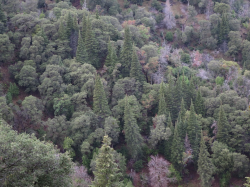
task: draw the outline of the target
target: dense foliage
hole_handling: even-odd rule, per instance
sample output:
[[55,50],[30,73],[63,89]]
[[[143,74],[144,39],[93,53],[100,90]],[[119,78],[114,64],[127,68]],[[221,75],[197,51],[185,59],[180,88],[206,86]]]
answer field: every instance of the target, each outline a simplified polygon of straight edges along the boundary
[[146,186],[167,186],[171,183],[182,183],[182,179],[197,171],[200,177],[200,186],[210,187],[215,177],[219,178],[220,186],[228,186],[232,177],[245,177],[250,170],[250,115],[249,110],[250,88],[250,3],[246,0],[150,0],[24,0],[0,0],[0,112],[1,116],[0,135],[0,183],[4,186],[111,186],[132,187],[137,185]]

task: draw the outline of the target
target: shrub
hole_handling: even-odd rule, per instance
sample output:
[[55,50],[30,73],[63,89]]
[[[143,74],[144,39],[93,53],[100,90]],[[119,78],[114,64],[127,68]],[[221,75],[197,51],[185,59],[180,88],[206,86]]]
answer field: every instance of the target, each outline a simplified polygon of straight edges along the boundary
[[181,61],[185,63],[190,63],[190,55],[186,53],[182,53],[181,56]]
[[224,77],[217,76],[215,81],[216,83],[216,85],[218,85],[222,86],[224,82]]
[[140,172],[143,168],[143,160],[139,160],[137,161],[136,161],[133,167],[136,172]]
[[12,103],[12,96],[10,92],[9,91],[6,95],[6,100],[7,104]]
[[165,37],[167,41],[172,42],[173,40],[173,33],[169,31],[166,33],[166,37]]
[[19,94],[19,89],[15,83],[14,84],[10,83],[8,90],[9,93],[10,91],[11,96],[14,97],[18,96]]

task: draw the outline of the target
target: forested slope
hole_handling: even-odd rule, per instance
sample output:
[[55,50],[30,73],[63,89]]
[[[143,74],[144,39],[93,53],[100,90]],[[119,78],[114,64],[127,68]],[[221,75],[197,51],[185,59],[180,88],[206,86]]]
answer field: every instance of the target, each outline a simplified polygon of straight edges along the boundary
[[250,114],[249,110],[250,88],[250,2],[245,0],[129,0],[0,0],[0,112],[1,116],[0,131],[0,186],[52,186],[133,187],[200,186],[204,187],[215,186],[242,186],[250,172]]

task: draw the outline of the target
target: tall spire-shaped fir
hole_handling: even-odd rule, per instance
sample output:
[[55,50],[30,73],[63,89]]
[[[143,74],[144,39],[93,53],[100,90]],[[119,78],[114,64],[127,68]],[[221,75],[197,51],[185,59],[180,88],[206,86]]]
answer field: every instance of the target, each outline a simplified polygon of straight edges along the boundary
[[108,52],[106,57],[105,64],[107,67],[112,66],[114,65],[111,63],[113,63],[112,56],[113,58],[112,53],[113,52],[110,40],[109,39],[108,48]]
[[110,115],[111,113],[111,112],[108,105],[108,101],[104,90],[103,85],[101,81],[100,76],[97,76],[95,82],[94,94],[93,99],[93,111],[98,115],[103,116],[101,117],[106,117]]
[[163,115],[167,116],[168,112],[167,111],[167,106],[165,100],[164,85],[163,80],[160,85],[159,96],[158,112],[158,115]]
[[129,75],[130,69],[132,58],[133,47],[132,46],[132,41],[129,27],[127,25],[125,28],[124,39],[124,43],[122,47],[120,58],[120,62],[122,66],[122,73],[124,77],[128,77]]
[[61,21],[59,27],[58,33],[60,41],[61,40],[67,40],[68,39],[67,34],[67,30],[65,28],[63,21]]
[[140,62],[139,62],[137,54],[135,48],[133,47],[132,59],[131,63],[130,76],[132,78],[136,78],[134,79],[142,83],[144,80],[144,76],[142,72],[142,68]]
[[82,40],[80,29],[79,31],[78,44],[76,54],[76,61],[82,64],[85,63],[87,63],[88,57],[85,47],[84,43],[83,42],[83,38]]
[[182,161],[184,149],[184,142],[181,138],[178,131],[179,131],[178,128],[178,124],[176,124],[175,127],[173,140],[171,150],[171,161],[174,166],[174,167],[177,171],[181,172],[183,167]]
[[137,124],[137,122],[133,112],[128,102],[128,97],[126,96],[125,100],[124,119],[124,126],[125,140],[130,153],[133,158],[136,158],[141,151],[143,142],[143,139],[140,133],[140,130]]
[[167,127],[169,127],[171,130],[172,134],[169,138],[168,140],[164,141],[164,155],[167,160],[171,160],[171,155],[172,143],[174,135],[174,128],[172,122],[172,118],[171,120],[170,112],[168,116]]
[[198,129],[197,126],[198,126],[197,122],[196,115],[194,108],[194,106],[192,101],[191,99],[190,114],[188,119],[188,123],[187,130],[188,135],[192,148],[195,144],[196,134]]
[[205,111],[204,100],[201,95],[201,91],[199,89],[195,102],[195,110],[197,114],[201,114],[204,118],[205,116]]
[[91,187],[105,187],[110,186],[110,187],[119,185],[119,182],[122,176],[122,175],[115,160],[113,152],[114,152],[114,149],[110,147],[111,141],[109,137],[108,136],[104,136],[103,140],[103,144],[102,146],[99,150],[99,152],[96,159],[96,167],[94,172],[93,172],[95,177],[93,182],[92,183]]
[[213,164],[212,160],[205,144],[205,142],[201,131],[201,138],[200,147],[198,163],[198,172],[200,176],[201,182],[201,186],[204,187],[211,187],[211,184],[213,179],[213,175],[215,168]]
[[219,142],[223,143],[228,144],[228,142],[230,138],[229,134],[231,130],[231,128],[230,124],[229,124],[223,108],[222,105],[220,107],[219,118],[217,123],[218,129],[216,136],[216,138]]

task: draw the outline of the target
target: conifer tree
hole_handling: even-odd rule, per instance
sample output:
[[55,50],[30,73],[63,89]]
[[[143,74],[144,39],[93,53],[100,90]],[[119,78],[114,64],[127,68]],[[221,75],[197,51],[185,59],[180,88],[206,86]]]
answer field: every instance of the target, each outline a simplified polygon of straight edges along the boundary
[[213,179],[213,175],[215,167],[214,166],[212,160],[205,144],[205,142],[201,131],[201,136],[200,147],[198,163],[198,172],[200,176],[201,182],[201,186],[204,187],[210,187]]
[[114,66],[117,62],[118,64],[118,58],[116,52],[116,50],[114,46],[112,46],[112,56],[113,64]]
[[180,111],[181,100],[182,96],[182,87],[181,82],[179,78],[179,76],[178,76],[175,87],[174,88],[173,96],[174,98],[174,111],[173,116],[174,114],[174,119],[177,119],[179,111]]
[[180,113],[179,112],[179,116],[177,121],[179,133],[179,135],[182,141],[183,140],[184,141],[186,134],[186,122],[181,119]]
[[221,43],[225,40],[226,40],[229,33],[229,21],[227,15],[227,13],[223,13],[222,15],[222,19],[220,23],[220,27],[219,30],[220,28],[219,37],[219,42]]
[[77,17],[75,15],[73,18],[73,29],[74,31],[78,31],[79,30],[78,25]]
[[168,126],[171,130],[172,134],[169,138],[168,140],[164,141],[164,155],[167,160],[171,160],[171,155],[172,143],[174,135],[174,128],[172,122],[171,116],[169,112],[167,124],[167,128]]
[[97,8],[96,9],[96,19],[100,19],[99,12]]
[[45,45],[49,44],[49,41],[47,36],[44,31],[44,27],[42,27],[41,34],[42,38],[43,37]]
[[180,136],[179,134],[178,125],[177,123],[175,126],[175,127],[173,140],[171,150],[171,161],[174,166],[174,167],[177,171],[181,173],[183,166],[182,161],[184,149],[184,145],[183,141]]
[[192,147],[195,145],[196,136],[196,132],[200,132],[196,130],[198,130],[198,128],[199,130],[197,121],[196,116],[196,114],[194,108],[193,102],[191,100],[190,113],[188,121],[187,131],[190,142]]
[[6,22],[6,17],[3,11],[2,7],[2,3],[0,3],[0,21],[4,23]]
[[115,161],[114,154],[113,155],[114,149],[110,147],[111,141],[109,137],[108,136],[104,136],[103,140],[103,144],[101,148],[100,147],[99,152],[96,159],[96,164],[95,171],[93,172],[95,177],[93,182],[92,183],[91,187],[108,187],[106,186],[112,187],[119,186],[119,182],[122,176],[122,175],[118,167],[118,165]]
[[127,95],[125,100],[124,119],[124,126],[125,140],[127,144],[128,149],[130,153],[133,158],[136,158],[141,151],[142,146],[143,142],[143,139],[140,133],[140,130],[137,124],[137,122],[133,112],[128,102]]
[[191,78],[190,82],[189,80],[188,91],[188,95],[186,103],[187,101],[187,108],[189,108],[191,104],[191,100],[194,101],[195,101],[195,88],[193,80],[193,78]]
[[94,67],[98,68],[100,67],[99,60],[98,49],[97,42],[92,31],[92,27],[89,19],[88,17],[87,24],[85,40],[85,47],[87,54],[89,58],[88,60]]
[[125,27],[124,40],[124,44],[123,44],[120,56],[120,62],[122,66],[122,73],[124,77],[128,77],[130,72],[130,68],[132,59],[132,53],[133,51],[132,42],[130,30],[128,26]]
[[108,105],[108,101],[104,90],[103,85],[101,81],[100,76],[97,76],[95,81],[95,85],[93,99],[93,111],[98,115],[103,116],[101,117],[106,117],[110,115],[111,113],[111,112]]
[[174,120],[173,118],[174,114],[173,116],[174,110],[174,106],[173,108],[174,103],[173,98],[173,82],[171,78],[169,80],[169,84],[167,89],[166,92],[166,100],[167,108],[169,111],[171,115],[172,120]]
[[130,76],[132,78],[136,78],[134,79],[142,83],[144,80],[144,76],[142,72],[142,67],[138,59],[138,57],[135,49],[133,46],[132,61],[131,60]]
[[68,39],[67,34],[67,30],[65,28],[63,21],[61,21],[59,27],[58,33],[60,41],[61,40],[67,40]]
[[229,138],[230,140],[229,133],[231,131],[231,127],[230,124],[229,124],[223,108],[221,104],[220,108],[219,117],[217,124],[218,130],[216,135],[216,139],[220,142],[223,143],[228,144]]
[[87,16],[83,15],[82,22],[82,31],[81,32],[82,40],[85,42],[86,33],[87,29],[87,22],[86,17]]
[[107,67],[112,66],[113,66],[113,61],[112,56],[113,58],[112,52],[113,52],[111,43],[109,40],[108,47],[108,52],[106,57],[105,64]]
[[158,115],[163,115],[167,116],[167,106],[165,100],[164,86],[163,81],[162,81],[160,85],[159,96],[158,112]]
[[189,108],[187,104],[188,100],[188,96],[189,98],[188,93],[188,85],[185,80],[185,76],[183,74],[182,81],[182,96],[184,100],[184,103],[187,108]]
[[197,114],[201,114],[204,118],[205,116],[205,112],[204,99],[202,98],[200,90],[199,89],[195,102],[195,110]]
[[70,37],[74,26],[73,27],[74,23],[73,25],[73,19],[70,13],[68,13],[67,18],[67,33],[68,39]]
[[82,64],[85,63],[87,63],[88,58],[84,43],[83,44],[83,40],[81,36],[82,36],[80,30],[79,31],[78,44],[76,54],[76,61]]
[[182,121],[185,121],[185,116],[186,112],[185,105],[183,97],[181,101],[180,113],[181,114],[179,114]]

